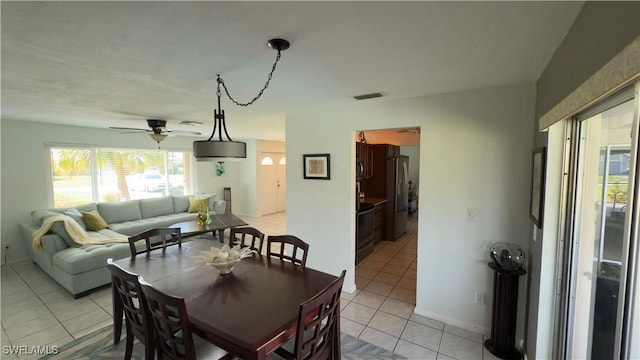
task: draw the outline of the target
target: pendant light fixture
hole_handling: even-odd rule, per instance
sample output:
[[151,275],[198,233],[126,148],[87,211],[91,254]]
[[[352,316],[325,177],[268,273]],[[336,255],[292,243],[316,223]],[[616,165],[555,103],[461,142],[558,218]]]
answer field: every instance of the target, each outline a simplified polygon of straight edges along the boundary
[[[289,48],[290,44],[287,40],[279,39],[272,39],[266,44],[271,48],[277,51],[277,56],[264,86],[253,99],[246,103],[242,103],[234,99],[230,94],[228,89],[219,74],[217,76],[217,108],[214,112],[214,121],[212,133],[208,140],[198,141],[193,141],[193,153],[197,161],[220,161],[246,158],[246,143],[232,140],[229,135],[226,127],[224,110],[221,109],[221,87],[229,99],[236,105],[245,107],[249,106],[259,99],[267,88],[271,80],[281,56],[281,52]],[[213,139],[218,133],[217,140]],[[226,139],[223,138],[223,131]]]

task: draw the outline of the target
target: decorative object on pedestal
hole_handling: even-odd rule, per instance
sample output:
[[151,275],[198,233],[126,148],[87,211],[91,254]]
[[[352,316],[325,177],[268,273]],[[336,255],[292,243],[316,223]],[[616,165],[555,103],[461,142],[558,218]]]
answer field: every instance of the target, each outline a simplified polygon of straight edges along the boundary
[[525,256],[521,247],[515,244],[504,242],[497,242],[492,245],[490,249],[490,259],[499,267],[505,270],[517,270],[521,268],[525,260]]
[[242,248],[238,245],[231,248],[225,244],[222,248],[212,247],[210,251],[201,251],[197,258],[202,262],[213,267],[222,275],[230,274],[234,266],[243,258],[252,256],[252,253],[256,253],[256,251],[249,248]]
[[519,277],[527,272],[522,268],[525,258],[524,254],[518,245],[504,242],[499,242],[491,246],[490,257],[492,261],[488,265],[494,272],[494,284],[492,313],[491,338],[484,342],[485,347],[494,355],[503,359],[522,359],[522,355],[515,346],[515,330],[517,315],[518,287]]

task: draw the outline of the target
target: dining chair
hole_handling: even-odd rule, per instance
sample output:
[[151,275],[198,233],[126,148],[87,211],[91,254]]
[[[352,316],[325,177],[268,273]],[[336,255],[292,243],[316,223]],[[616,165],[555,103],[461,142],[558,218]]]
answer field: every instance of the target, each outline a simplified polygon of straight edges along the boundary
[[205,359],[232,359],[232,355],[220,348],[203,340],[196,342],[190,323],[184,298],[167,294],[155,288],[140,276],[139,281],[147,302],[149,312],[152,319],[157,354],[159,359],[167,358],[172,360],[181,359],[196,359],[196,354]]
[[304,360],[327,359],[341,359],[340,326],[340,295],[346,273],[344,269],[340,276],[311,299],[300,304],[293,350],[287,350],[287,344],[275,350],[276,354],[288,359]]
[[[181,246],[182,241],[181,228],[155,228],[143,232],[128,238],[132,258],[133,257],[142,253],[147,253],[155,249],[163,248],[163,249],[170,245],[176,245]],[[144,240],[146,245],[144,249],[136,249],[135,243],[140,240]]]
[[[232,244],[238,243],[241,248],[247,247],[260,253],[262,252],[264,238],[265,234],[255,228],[251,227],[238,227],[236,228],[231,228],[230,237]],[[247,244],[247,240],[251,241]]]
[[[122,305],[126,323],[126,343],[125,360],[131,359],[132,355],[134,337],[138,339],[145,349],[145,359],[153,359],[155,344],[153,338],[153,331],[151,318],[146,305],[146,300],[138,281],[138,275],[125,270],[118,265],[114,263],[112,258],[107,259],[107,266],[111,273],[112,279],[112,286],[114,294],[114,302],[118,298]],[[123,320],[114,318],[114,322]],[[115,329],[122,329],[119,325]],[[117,338],[119,342],[119,334]]]
[[[306,262],[309,245],[307,243],[293,235],[278,235],[276,236],[268,236],[267,247],[267,255],[277,257],[283,260],[287,260],[299,265],[306,267]],[[275,244],[281,245],[279,251],[274,251],[271,246]]]

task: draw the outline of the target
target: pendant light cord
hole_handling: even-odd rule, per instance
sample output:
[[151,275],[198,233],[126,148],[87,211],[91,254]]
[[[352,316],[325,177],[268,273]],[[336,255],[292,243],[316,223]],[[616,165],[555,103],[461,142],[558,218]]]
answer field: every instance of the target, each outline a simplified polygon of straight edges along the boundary
[[[261,97],[263,93],[268,87],[272,78],[274,72],[279,61],[281,57],[281,49],[278,47],[276,59],[269,74],[266,82],[263,87],[253,99],[248,102],[244,103],[238,101],[232,97],[222,78],[218,75],[217,84],[222,86],[227,96],[232,102],[239,106],[247,107],[247,106],[251,105]],[[220,91],[218,86],[218,96],[220,96]]]

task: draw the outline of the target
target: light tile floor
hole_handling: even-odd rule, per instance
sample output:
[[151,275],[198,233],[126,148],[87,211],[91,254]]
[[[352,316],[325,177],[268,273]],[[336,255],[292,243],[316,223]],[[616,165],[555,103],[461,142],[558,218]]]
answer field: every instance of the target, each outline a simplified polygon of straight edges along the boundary
[[[357,290],[352,294],[343,293],[341,327],[342,331],[412,359],[494,359],[482,346],[483,336],[430,319],[413,314],[415,299],[417,227],[414,217],[405,236],[395,242],[386,242],[376,245],[375,252],[356,267]],[[108,285],[80,299],[74,299],[70,294],[30,261],[1,266],[0,322],[2,331],[0,359],[37,359],[41,355],[11,354],[5,346],[60,346],[112,323],[111,316],[111,290]],[[286,212],[257,218],[244,217],[245,221],[267,234],[286,234]]]
[[484,359],[488,360],[498,359],[484,349],[483,342],[485,337],[481,334],[476,333],[435,320],[414,314],[416,285],[417,253],[417,214],[410,217],[406,234],[394,242],[384,241],[376,245],[373,253],[356,266],[356,282],[357,290],[352,294],[342,293],[341,331],[347,333],[411,359],[456,359],[461,360]]

